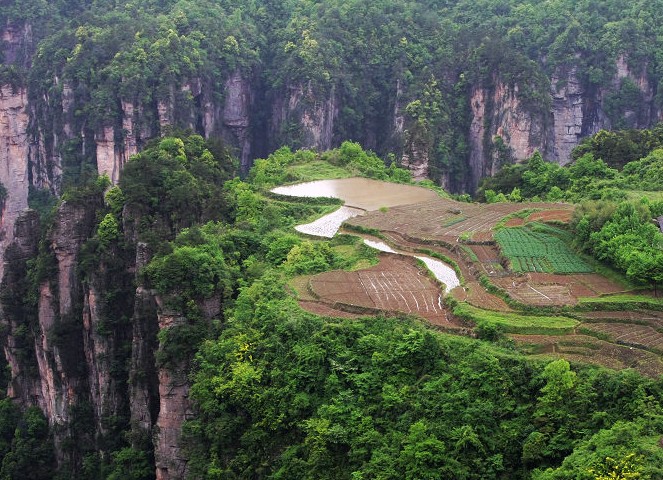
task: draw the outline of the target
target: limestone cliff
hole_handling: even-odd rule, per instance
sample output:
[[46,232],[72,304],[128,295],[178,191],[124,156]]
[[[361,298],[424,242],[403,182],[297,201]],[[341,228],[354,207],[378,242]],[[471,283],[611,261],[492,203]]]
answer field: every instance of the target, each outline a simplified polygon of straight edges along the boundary
[[[246,173],[250,169],[252,148],[251,129],[251,116],[252,100],[251,83],[236,70],[227,80],[224,87],[226,96],[223,108],[222,121],[227,130],[226,137],[230,134],[229,143],[238,145],[241,170]],[[213,136],[216,120],[219,115],[214,112],[210,101],[207,97],[204,103],[203,119],[206,136]]]
[[[548,153],[550,142],[549,128],[550,120],[546,112],[533,112],[526,108],[519,98],[519,86],[510,87],[496,77],[493,89],[476,87],[471,90],[470,104],[471,112],[469,169],[470,175],[468,184],[469,190],[474,190],[481,178],[495,174],[504,162],[529,158],[536,149]],[[498,142],[503,142],[503,147],[508,151],[502,152],[497,151],[500,145]]]
[[[6,191],[5,197],[2,201],[0,215],[0,252],[4,252],[13,240],[14,225],[21,212],[27,208],[29,180],[28,175],[28,159],[29,147],[27,139],[27,131],[29,120],[26,89],[21,87],[15,88],[8,85],[0,86],[0,180]],[[0,265],[0,279],[3,271]]]
[[[186,418],[192,416],[192,410],[189,398],[188,359],[181,359],[175,364],[161,367],[158,371],[159,387],[159,413],[155,427],[154,440],[156,471],[157,480],[173,480],[186,477],[186,460],[181,449],[182,424]],[[159,330],[165,330],[187,324],[188,319],[172,312],[163,312],[159,314]]]
[[303,148],[312,148],[322,151],[332,148],[334,144],[335,121],[338,115],[339,106],[335,92],[335,87],[331,87],[323,94],[318,94],[309,81],[308,85],[298,84],[288,86],[285,92],[274,97],[272,104],[272,111],[269,128],[270,150],[278,148],[279,141],[285,140],[285,144]]
[[[630,69],[626,58],[622,55],[617,59],[611,87],[597,88],[586,85],[578,78],[578,68],[574,65],[557,68],[550,78],[549,109],[532,108],[522,98],[518,85],[507,85],[497,77],[490,88],[478,86],[473,88],[470,95],[471,123],[469,134],[470,149],[468,186],[471,191],[482,177],[494,174],[499,167],[498,155],[495,146],[497,136],[502,140],[512,156],[512,161],[521,161],[531,156],[534,150],[539,150],[547,160],[566,165],[571,159],[571,152],[582,139],[603,129],[611,129],[614,123],[610,116],[631,128],[646,128],[663,119],[660,110],[656,108],[653,101],[655,91],[649,80],[645,69],[635,72]],[[634,106],[625,106],[620,110],[611,107],[608,99],[618,97],[625,78],[631,81],[640,90],[641,102]]]

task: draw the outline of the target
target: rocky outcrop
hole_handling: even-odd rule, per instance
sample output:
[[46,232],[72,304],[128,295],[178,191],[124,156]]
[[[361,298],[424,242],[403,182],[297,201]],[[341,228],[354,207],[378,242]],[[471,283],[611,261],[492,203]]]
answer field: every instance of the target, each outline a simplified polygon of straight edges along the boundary
[[598,131],[600,125],[604,124],[608,121],[601,112],[596,112],[597,120],[593,125],[587,125],[587,109],[584,89],[577,75],[577,66],[566,68],[559,68],[551,78],[551,88],[554,140],[552,148],[548,153],[547,157],[561,164],[570,162],[572,149],[578,145],[582,137],[584,130],[588,129]]
[[[181,447],[182,425],[186,418],[190,418],[193,413],[189,396],[190,383],[188,377],[189,359],[182,359],[176,364],[160,367],[158,373],[160,406],[154,436],[156,474],[157,480],[173,480],[185,478],[187,470],[186,466],[187,462]],[[162,312],[159,316],[159,329],[164,330],[188,324],[188,318],[172,314]]]
[[158,321],[156,301],[153,293],[139,286],[136,291],[134,305],[134,313],[132,319],[132,336],[129,383],[129,396],[131,408],[130,417],[132,429],[139,438],[150,439],[152,435],[152,429],[156,422],[159,411],[159,380],[155,363],[155,353],[158,347],[157,336],[159,326]]
[[[530,111],[523,106],[519,99],[519,89],[517,84],[512,89],[502,82],[495,87],[493,102],[495,106],[492,123],[496,125],[495,136],[499,136],[508,146],[513,157],[520,159],[529,157],[537,150],[548,151],[548,138],[545,131],[549,123],[547,115]],[[495,174],[500,166],[495,163],[496,155],[493,154],[493,163],[487,168],[489,176]]]
[[117,150],[114,135],[115,135],[113,127],[107,127],[103,128],[99,135],[95,137],[96,149],[97,170],[100,175],[107,175],[114,185],[119,181],[119,175],[124,162],[123,156]]
[[661,111],[654,102],[655,90],[647,72],[648,64],[645,63],[636,70],[631,67],[628,62],[628,58],[623,54],[618,57],[615,66],[616,71],[613,79],[611,89],[604,88],[600,93],[603,100],[616,92],[620,92],[623,82],[627,79],[633,83],[638,89],[640,93],[640,98],[637,105],[628,105],[622,113],[624,122],[623,126],[630,128],[647,128],[659,121],[663,120],[663,116]]
[[[469,135],[470,148],[468,189],[472,191],[476,188],[480,179],[493,174],[501,167],[503,162],[528,158],[538,149],[543,152],[548,151],[549,139],[547,128],[550,122],[544,113],[533,112],[526,108],[520,99],[518,86],[511,87],[495,77],[493,88],[476,87],[471,90],[470,105],[472,116]],[[503,143],[508,152],[499,152],[499,142]]]
[[486,156],[485,147],[485,139],[489,133],[485,130],[488,124],[486,117],[487,97],[490,95],[486,88],[474,88],[471,93],[470,106],[472,113],[472,118],[469,135],[470,147],[469,165],[470,175],[470,184],[477,185],[480,178],[484,177],[484,160]]
[[[330,86],[326,95],[317,95],[310,83],[306,85],[298,84],[289,86],[284,95],[275,97],[272,106],[272,115],[270,121],[269,136],[272,141],[283,141],[287,144],[303,148],[313,148],[323,151],[332,148],[334,144],[334,123],[338,115],[339,107],[334,87]],[[270,149],[277,149],[280,145],[273,144]]]
[[[249,81],[241,75],[240,71],[235,71],[228,79],[225,84],[225,98],[222,117],[224,125],[234,137],[234,143],[238,145],[241,170],[246,173],[249,169],[251,165],[251,121],[250,112],[252,100],[251,99],[251,86]],[[209,135],[211,128],[213,115],[211,111],[212,109],[210,102],[205,102],[204,117],[205,132]]]
[[534,109],[523,101],[518,85],[509,86],[496,77],[491,88],[475,86],[470,93],[471,123],[469,137],[470,146],[468,187],[471,191],[482,177],[494,174],[500,166],[495,148],[495,139],[499,136],[511,153],[513,161],[521,161],[530,157],[535,150],[539,150],[547,160],[566,165],[571,159],[571,152],[582,139],[603,129],[609,129],[614,126],[607,112],[608,97],[617,95],[624,79],[628,79],[639,88],[642,98],[637,112],[627,106],[624,111],[614,112],[625,119],[627,125],[634,128],[647,128],[663,118],[654,103],[654,90],[647,75],[646,66],[637,72],[631,70],[625,57],[620,55],[615,64],[615,73],[610,87],[594,88],[584,85],[578,76],[578,67],[573,65],[558,67],[550,78],[550,112],[543,111],[539,108]]
[[[222,137],[228,145],[234,147],[239,158],[242,171],[247,172],[251,165],[252,140],[251,117],[252,95],[251,82],[238,71],[234,71],[226,81],[224,87],[224,101],[219,104],[209,86],[204,84],[200,79],[193,79],[184,83],[180,87],[170,86],[167,95],[158,100],[152,112],[137,99],[121,99],[121,129],[111,125],[104,126],[95,133],[94,140],[96,155],[97,171],[108,176],[112,183],[117,183],[124,164],[152,137],[166,133],[173,127],[187,128],[192,131],[198,131],[206,137]],[[149,127],[151,117],[156,118],[156,131]]]
[[[189,397],[190,383],[189,374],[191,366],[191,356],[184,355],[180,358],[169,358],[167,362],[162,361],[158,369],[159,389],[159,411],[154,431],[154,439],[156,474],[157,480],[173,480],[185,478],[187,473],[187,460],[182,448],[181,440],[182,436],[182,426],[184,421],[193,417],[193,406]],[[157,296],[159,307],[158,324],[160,332],[178,328],[189,328],[191,319],[164,308],[165,301]],[[198,308],[205,322],[221,314],[221,298],[217,296],[198,302]],[[159,350],[164,350],[164,343],[160,343]]]
[[[4,352],[10,367],[9,397],[17,399],[24,405],[38,406],[45,414],[53,428],[59,462],[75,465],[77,461],[71,449],[59,448],[68,440],[89,442],[95,439],[94,425],[84,432],[75,432],[71,429],[75,419],[80,419],[80,405],[89,405],[95,396],[88,387],[93,383],[97,398],[105,400],[99,405],[111,405],[106,387],[105,366],[97,361],[103,358],[104,348],[97,339],[98,311],[95,292],[83,301],[83,284],[79,278],[78,259],[82,245],[91,235],[95,222],[96,202],[89,201],[79,204],[64,202],[58,210],[53,227],[38,252],[40,236],[38,214],[31,210],[25,210],[16,220],[12,244],[4,251],[5,273],[2,283],[2,320],[5,326]],[[37,263],[28,279],[27,262],[31,258]],[[91,380],[87,373],[91,366],[96,380]],[[32,290],[33,282],[38,282],[37,291]]]
[[[85,357],[84,329],[81,324],[82,287],[78,274],[78,258],[82,244],[90,237],[95,223],[95,204],[82,205],[64,202],[58,210],[52,231],[49,236],[50,247],[55,259],[56,277],[47,279],[41,283],[38,302],[38,328],[35,334],[35,349],[41,383],[41,395],[38,400],[38,404],[54,427],[56,446],[67,440],[76,408],[90,399]],[[65,449],[57,448],[59,462],[71,461]]]
[[[28,164],[28,154],[29,150],[27,133],[29,122],[29,116],[27,106],[27,93],[25,88],[2,85],[0,89],[0,180],[5,190],[4,198],[0,202],[0,256],[4,253],[13,240],[14,225],[20,213],[28,207],[28,189],[29,185]],[[0,279],[4,271],[0,265]]]
[[406,135],[404,151],[401,160],[401,166],[411,171],[413,180],[419,181],[428,178],[429,160],[429,146],[416,140],[419,140]]
[[28,67],[30,64],[33,46],[33,37],[32,26],[28,23],[8,23],[0,32],[0,58],[3,58],[5,64],[10,64],[24,67]]
[[2,301],[1,310],[1,319],[3,335],[3,350],[11,372],[11,380],[7,389],[7,396],[15,399],[24,405],[40,405],[41,385],[35,354],[34,338],[30,334],[29,325],[37,323],[37,312],[25,304],[25,298],[28,292],[27,277],[27,261],[37,256],[39,237],[39,217],[37,213],[28,209],[17,218],[14,226],[13,241],[4,252],[3,257],[4,274],[0,288]]

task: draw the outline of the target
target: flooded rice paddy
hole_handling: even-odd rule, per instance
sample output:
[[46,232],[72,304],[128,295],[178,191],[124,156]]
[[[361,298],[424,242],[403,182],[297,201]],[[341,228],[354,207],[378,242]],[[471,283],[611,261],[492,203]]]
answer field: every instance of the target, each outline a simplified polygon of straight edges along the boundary
[[[396,184],[358,177],[353,178],[335,179],[309,182],[274,188],[271,192],[282,195],[300,197],[329,197],[342,199],[346,204],[337,210],[311,223],[295,226],[296,230],[305,234],[327,238],[332,238],[347,219],[361,215],[363,212],[404,205],[408,205],[437,199],[438,195],[432,191],[418,186]],[[441,261],[423,256],[415,256],[417,259],[421,260],[440,282],[446,285],[446,293],[461,284],[453,269]],[[365,243],[371,247],[384,252],[410,256],[414,256],[410,254],[396,251],[383,242],[364,239]]]
[[365,244],[380,251],[390,253],[397,253],[403,255],[413,256],[418,259],[421,260],[435,277],[435,278],[446,286],[446,293],[450,292],[453,288],[460,286],[460,281],[455,271],[445,263],[439,260],[424,256],[411,255],[406,252],[397,252],[384,242],[364,239]]
[[368,240],[370,239],[364,239],[364,243],[369,246],[377,250],[388,253],[398,253],[386,244],[382,242],[378,241]]
[[397,184],[357,177],[351,178],[323,180],[278,187],[271,192],[282,195],[301,197],[329,197],[343,199],[347,207],[354,207],[369,211],[392,207],[430,201],[439,197],[435,192],[418,186]]
[[456,287],[460,286],[460,282],[454,270],[442,261],[427,257],[421,256],[414,256],[418,259],[422,261],[436,278],[439,281],[445,284],[447,293]]
[[313,222],[308,224],[297,225],[295,228],[299,232],[310,235],[328,238],[332,238],[336,233],[344,221],[350,218],[354,217],[363,213],[363,210],[350,207],[342,206],[337,210],[320,218]]

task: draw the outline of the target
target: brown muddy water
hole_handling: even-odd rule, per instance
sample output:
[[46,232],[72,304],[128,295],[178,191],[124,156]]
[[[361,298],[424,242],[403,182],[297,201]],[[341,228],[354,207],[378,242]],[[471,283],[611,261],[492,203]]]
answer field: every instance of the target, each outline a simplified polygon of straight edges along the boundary
[[339,198],[345,201],[345,206],[358,208],[370,211],[377,210],[382,207],[392,207],[429,201],[439,197],[436,193],[424,188],[411,185],[404,185],[357,177],[351,178],[323,180],[273,188],[272,192],[277,194],[301,197],[328,197]]

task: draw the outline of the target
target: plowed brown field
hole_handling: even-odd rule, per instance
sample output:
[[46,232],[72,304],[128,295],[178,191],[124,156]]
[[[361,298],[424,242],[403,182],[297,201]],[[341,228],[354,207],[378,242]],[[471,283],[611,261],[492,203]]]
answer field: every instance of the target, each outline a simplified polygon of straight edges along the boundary
[[663,362],[660,356],[648,351],[607,342],[585,335],[552,336],[536,335],[509,335],[516,343],[519,348],[527,353],[553,355],[561,357],[571,361],[601,365],[618,370],[626,368],[632,368],[644,375],[656,378],[663,373]]
[[418,269],[413,260],[386,254],[381,256],[379,264],[369,269],[352,272],[336,271],[322,273],[311,278],[310,287],[315,296],[322,302],[339,309],[363,308],[388,312],[399,312],[415,314],[423,317],[435,324],[448,325],[452,323],[447,317],[447,313],[442,301],[440,289],[431,279]]
[[612,322],[608,323],[585,323],[581,326],[590,331],[605,335],[612,341],[620,344],[629,345],[640,347],[650,350],[654,350],[663,352],[663,335],[653,328],[649,326],[627,323]]

